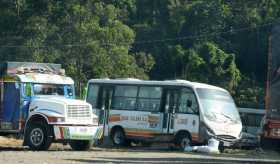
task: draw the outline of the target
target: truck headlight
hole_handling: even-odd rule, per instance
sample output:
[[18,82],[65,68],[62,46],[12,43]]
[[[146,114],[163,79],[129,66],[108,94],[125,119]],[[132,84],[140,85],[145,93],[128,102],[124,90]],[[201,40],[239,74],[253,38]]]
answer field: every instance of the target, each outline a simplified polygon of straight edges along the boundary
[[99,120],[98,117],[93,117],[93,123],[94,125],[98,125]]
[[65,120],[65,118],[63,117],[48,117],[48,121],[51,123],[58,123],[66,121]]

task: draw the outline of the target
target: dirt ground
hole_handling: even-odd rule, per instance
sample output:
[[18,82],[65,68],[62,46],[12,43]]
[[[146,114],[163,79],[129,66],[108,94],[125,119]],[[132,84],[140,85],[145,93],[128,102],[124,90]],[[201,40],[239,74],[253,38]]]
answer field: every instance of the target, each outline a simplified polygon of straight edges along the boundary
[[26,148],[21,146],[22,142],[23,141],[9,138],[0,137],[0,164],[28,164],[32,163],[41,164],[60,164],[69,163],[73,164],[98,163],[169,163],[191,163],[206,164],[211,163],[222,164],[245,163],[280,163],[280,155],[278,152],[268,151],[262,152],[264,151],[249,150],[251,151],[243,150],[228,150],[224,153],[220,154],[212,155],[197,153],[188,153],[171,150],[164,148],[155,146],[149,147],[134,147],[118,149],[116,148],[100,148],[94,147],[89,151],[72,151],[69,146],[60,144],[53,144],[49,151],[42,151],[38,152],[30,151]]

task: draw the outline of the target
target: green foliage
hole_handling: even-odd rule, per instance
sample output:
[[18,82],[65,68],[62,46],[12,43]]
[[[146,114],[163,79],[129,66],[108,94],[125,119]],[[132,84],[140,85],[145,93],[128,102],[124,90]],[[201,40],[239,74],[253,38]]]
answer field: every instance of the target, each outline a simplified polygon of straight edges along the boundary
[[180,78],[189,80],[194,81],[198,81],[218,85],[232,91],[238,86],[238,83],[241,79],[240,72],[235,63],[235,59],[234,54],[230,54],[226,53],[222,50],[216,45],[210,42],[206,42],[206,43],[195,45],[194,48],[188,49],[184,49],[182,46],[178,45],[174,47],[172,52],[174,55],[173,61],[181,70],[181,77]]
[[263,89],[266,73],[267,38],[271,28],[270,23],[276,20],[280,14],[280,2],[276,0],[258,0],[252,1],[238,0],[234,1],[212,0],[198,0],[194,1],[178,0],[73,0],[64,1],[49,0],[1,0],[0,5],[0,61],[6,60],[48,62],[62,63],[67,72],[77,83],[79,93],[88,79],[106,77],[114,78],[125,77],[132,77],[144,79],[171,79],[178,78],[208,83],[224,87],[232,93],[239,104],[243,105],[250,101],[255,104],[262,103]]

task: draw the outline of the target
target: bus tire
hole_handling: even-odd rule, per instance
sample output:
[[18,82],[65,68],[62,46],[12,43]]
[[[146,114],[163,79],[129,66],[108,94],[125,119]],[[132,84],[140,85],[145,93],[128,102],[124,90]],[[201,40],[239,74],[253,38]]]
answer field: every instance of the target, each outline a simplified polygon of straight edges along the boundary
[[52,138],[50,137],[48,137],[48,126],[43,123],[35,123],[29,125],[26,132],[26,136],[27,146],[29,146],[30,149],[35,151],[48,150],[52,142]]
[[145,141],[141,141],[141,145],[144,147],[151,147],[152,143],[152,142]]
[[190,135],[186,132],[182,132],[178,134],[177,134],[175,138],[175,145],[180,149],[178,150],[184,151],[186,147],[191,146],[191,139]]
[[127,144],[126,141],[125,133],[124,133],[123,129],[122,129],[118,127],[116,128],[112,131],[112,135],[111,135],[113,143],[115,146],[125,146]]
[[72,149],[76,151],[85,151],[90,149],[93,143],[92,141],[86,140],[73,140],[69,142],[69,144]]

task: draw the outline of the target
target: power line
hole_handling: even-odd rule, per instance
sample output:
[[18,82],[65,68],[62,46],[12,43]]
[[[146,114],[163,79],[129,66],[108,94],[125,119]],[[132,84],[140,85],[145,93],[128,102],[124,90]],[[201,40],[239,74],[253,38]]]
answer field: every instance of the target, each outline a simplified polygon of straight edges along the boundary
[[[222,31],[210,33],[206,33],[202,34],[185,36],[179,37],[170,38],[160,39],[150,40],[136,41],[131,44],[134,45],[138,45],[145,44],[158,43],[174,41],[180,41],[185,40],[198,39],[206,37],[211,37],[220,35],[225,34],[229,34],[233,35],[237,33],[251,30],[258,29],[264,27],[270,26],[274,24],[275,24],[275,22],[271,22],[269,23],[258,25],[254,27],[246,27],[235,29],[231,29],[226,31]],[[0,48],[30,48],[34,47],[39,48],[45,48],[57,46],[60,47],[86,47],[90,45],[92,43],[80,43],[78,44],[63,44],[51,46],[49,45],[36,46],[20,45],[0,45]],[[130,43],[128,42],[108,42],[100,43],[100,41],[96,40],[91,42],[97,42],[100,46],[108,46],[117,45],[122,46],[120,45],[126,46],[130,46]]]

